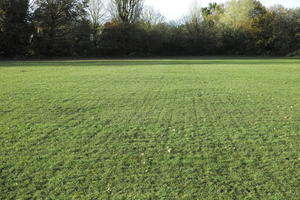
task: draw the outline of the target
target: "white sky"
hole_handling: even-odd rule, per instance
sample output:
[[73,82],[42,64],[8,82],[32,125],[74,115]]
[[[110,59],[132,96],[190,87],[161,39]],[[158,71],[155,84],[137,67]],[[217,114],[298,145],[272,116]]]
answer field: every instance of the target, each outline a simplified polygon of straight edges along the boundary
[[[227,1],[225,0],[145,0],[146,4],[152,6],[156,9],[160,11],[168,20],[174,20],[178,19],[188,12],[192,4],[196,1],[201,6],[205,6],[209,3],[212,2],[223,3]],[[300,0],[261,0],[262,3],[266,6],[270,6],[278,4],[280,4],[286,7],[300,7]]]

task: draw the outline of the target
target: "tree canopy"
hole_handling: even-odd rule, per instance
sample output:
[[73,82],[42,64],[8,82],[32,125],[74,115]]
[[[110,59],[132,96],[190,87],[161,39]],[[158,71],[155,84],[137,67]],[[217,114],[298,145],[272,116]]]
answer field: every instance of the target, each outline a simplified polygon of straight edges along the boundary
[[195,56],[208,55],[296,55],[300,48],[300,8],[291,9],[281,6],[265,7],[259,0],[228,0],[225,4],[211,3],[205,8],[195,4],[187,15],[178,21],[168,22],[162,14],[153,8],[144,5],[144,0],[18,0],[0,0],[0,57],[15,57],[88,56],[92,57],[99,56]]

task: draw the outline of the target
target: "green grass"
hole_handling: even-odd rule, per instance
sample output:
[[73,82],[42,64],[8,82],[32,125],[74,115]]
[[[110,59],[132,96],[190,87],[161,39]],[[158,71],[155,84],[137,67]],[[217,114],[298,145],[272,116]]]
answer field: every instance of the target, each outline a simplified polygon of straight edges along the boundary
[[294,59],[232,58],[202,58],[204,59],[111,60],[0,62],[0,199],[173,199],[200,200],[251,199],[300,199],[300,60]]

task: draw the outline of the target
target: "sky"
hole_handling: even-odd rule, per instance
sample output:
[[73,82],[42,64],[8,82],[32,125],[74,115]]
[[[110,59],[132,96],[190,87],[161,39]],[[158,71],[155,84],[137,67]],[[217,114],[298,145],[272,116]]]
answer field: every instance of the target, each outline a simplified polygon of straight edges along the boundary
[[[158,10],[169,20],[175,20],[180,18],[187,13],[190,9],[192,4],[196,1],[201,6],[205,6],[209,3],[212,2],[223,3],[227,1],[225,0],[145,0],[146,4],[149,5],[153,6],[156,10]],[[300,0],[261,0],[261,1],[265,6],[269,6],[276,5],[280,4],[286,7],[300,7]]]

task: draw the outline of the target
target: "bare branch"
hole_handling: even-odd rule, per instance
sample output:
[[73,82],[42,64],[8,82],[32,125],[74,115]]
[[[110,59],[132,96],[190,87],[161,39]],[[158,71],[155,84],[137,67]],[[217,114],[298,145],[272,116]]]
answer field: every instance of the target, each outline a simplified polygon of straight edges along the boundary
[[104,0],[89,0],[87,11],[89,19],[94,27],[103,24],[106,20],[107,16],[106,7]]
[[166,20],[166,18],[158,11],[153,8],[154,7],[149,6],[145,6],[145,8],[144,8],[142,13],[141,18],[144,22],[149,24],[152,25],[160,24],[165,22]]
[[112,18],[120,22],[125,23],[135,23],[139,21],[142,13],[144,2],[144,0],[112,0],[111,2],[110,9],[110,13]]

